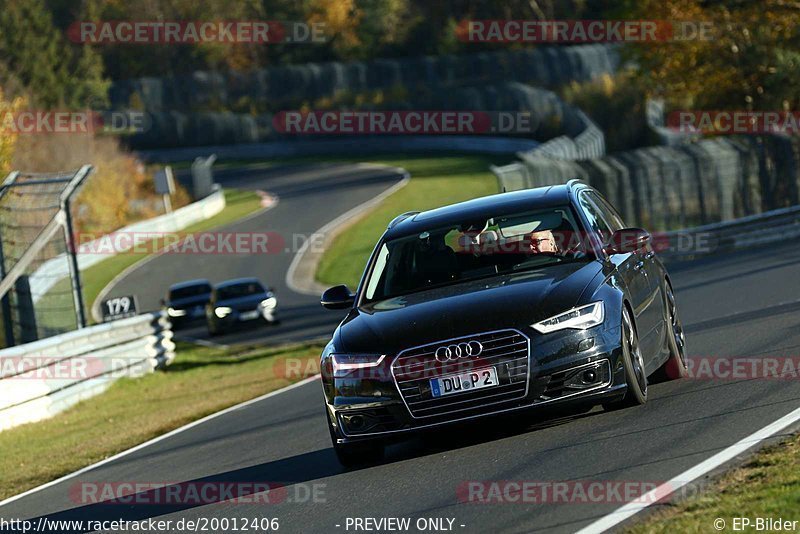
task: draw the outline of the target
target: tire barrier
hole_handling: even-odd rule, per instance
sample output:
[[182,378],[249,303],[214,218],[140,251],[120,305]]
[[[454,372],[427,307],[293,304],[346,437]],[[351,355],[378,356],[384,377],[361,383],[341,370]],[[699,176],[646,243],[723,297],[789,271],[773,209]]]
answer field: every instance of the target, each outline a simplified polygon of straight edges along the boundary
[[172,340],[171,324],[163,313],[152,313],[89,327],[6,349],[0,350],[0,431],[20,425],[45,419],[79,402],[104,391],[116,380],[123,377],[138,377],[169,365],[175,358],[175,345]]
[[236,109],[246,102],[249,107],[269,111],[298,107],[306,102],[343,93],[350,94],[404,87],[411,95],[420,89],[436,92],[437,88],[494,83],[498,80],[515,81],[545,87],[555,87],[574,81],[587,81],[616,71],[621,62],[617,45],[590,44],[571,46],[544,46],[533,49],[492,51],[468,54],[373,60],[366,62],[338,62],[277,66],[245,72],[219,72],[197,71],[185,76],[156,78],[146,77],[114,82],[108,93],[113,109],[137,108],[152,113],[179,110],[185,112],[215,109]]
[[611,154],[598,158],[573,161],[540,157],[530,153],[518,153],[522,161],[505,166],[491,168],[498,178],[500,189],[508,191],[563,183],[574,178],[580,178],[600,190],[618,208],[628,224],[641,226],[653,230],[664,230],[710,224],[800,204],[800,140],[792,136],[770,135],[766,136],[719,137],[681,146],[658,146]]

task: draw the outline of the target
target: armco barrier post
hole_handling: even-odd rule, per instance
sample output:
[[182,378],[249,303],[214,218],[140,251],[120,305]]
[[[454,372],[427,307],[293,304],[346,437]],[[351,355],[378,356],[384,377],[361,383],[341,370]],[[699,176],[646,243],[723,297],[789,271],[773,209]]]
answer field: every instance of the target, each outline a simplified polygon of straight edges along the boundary
[[73,229],[70,200],[72,195],[78,188],[93,169],[91,165],[84,165],[73,177],[68,186],[61,194],[61,207],[65,216],[65,223],[64,227],[65,239],[69,261],[69,267],[77,324],[78,329],[86,327],[86,321],[80,276],[80,271],[77,258],[78,247],[75,241],[75,235]]
[[65,223],[64,229],[67,246],[67,252],[69,260],[69,268],[72,285],[73,298],[76,311],[77,328],[84,328],[86,325],[86,320],[82,292],[82,287],[80,279],[80,272],[77,260],[77,246],[74,239],[73,227],[69,199],[64,201]]
[[[12,312],[10,304],[9,296],[6,292],[0,299],[0,308],[2,312],[5,338],[5,346],[11,346],[15,345],[13,326]],[[8,190],[8,186],[12,184],[17,179],[19,172],[14,170],[3,181],[3,187],[0,191],[0,200],[5,195]],[[0,280],[6,276],[5,259],[3,248],[2,234],[0,232]],[[0,231],[3,229],[0,226]]]
[[28,275],[22,275],[16,280],[14,285],[17,298],[17,309],[19,316],[19,341],[22,343],[28,343],[38,340],[38,333],[36,317]]

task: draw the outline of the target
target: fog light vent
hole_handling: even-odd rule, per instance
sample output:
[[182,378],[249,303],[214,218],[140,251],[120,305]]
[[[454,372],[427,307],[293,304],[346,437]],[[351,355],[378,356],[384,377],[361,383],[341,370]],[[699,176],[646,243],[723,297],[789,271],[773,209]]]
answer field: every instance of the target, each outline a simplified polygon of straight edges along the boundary
[[609,374],[608,364],[605,360],[592,365],[580,368],[568,373],[564,382],[564,387],[571,389],[584,389],[598,386],[608,382]]

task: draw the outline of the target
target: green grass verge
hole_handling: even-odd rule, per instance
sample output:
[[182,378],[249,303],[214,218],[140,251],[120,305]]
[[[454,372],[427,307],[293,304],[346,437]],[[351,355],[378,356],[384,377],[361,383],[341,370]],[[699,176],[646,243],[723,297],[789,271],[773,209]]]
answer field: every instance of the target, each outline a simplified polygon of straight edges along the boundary
[[[288,377],[284,369],[298,363],[300,369],[306,369],[305,362],[316,363],[321,347],[312,345],[267,349],[245,349],[238,353],[180,344],[178,358],[169,368],[137,379],[119,379],[104,393],[80,403],[53,418],[0,432],[0,499],[6,498],[74,471],[222,409],[278,389],[302,378],[299,373]],[[295,360],[286,365],[287,357]]]
[[[716,532],[714,521],[720,518],[725,522],[724,531],[733,531],[733,518],[768,518],[800,521],[800,435],[762,450],[743,465],[728,472],[698,496],[680,501],[676,505],[665,508],[626,529],[627,533],[695,533]],[[751,527],[743,530],[749,532],[756,531]]]
[[[129,252],[112,256],[80,272],[87,320],[92,324],[91,308],[98,295],[117,275],[138,262],[146,258],[150,254]],[[206,231],[233,223],[261,209],[260,198],[255,192],[232,189],[224,190],[227,205],[221,212],[206,220],[193,224],[181,231],[186,233]],[[65,278],[57,283],[42,298],[39,303],[39,310],[72,310],[71,280]],[[40,315],[41,328],[53,327],[57,331],[62,331],[64,327],[64,317],[56,313]],[[48,318],[52,318],[55,324],[47,325]]]
[[398,214],[412,210],[425,210],[497,192],[497,180],[489,169],[489,165],[507,163],[508,156],[449,155],[436,157],[426,156],[387,159],[377,158],[368,161],[402,167],[409,171],[412,177],[408,185],[393,194],[337,237],[321,259],[316,275],[317,280],[327,285],[348,284],[352,289],[357,285],[370,253],[389,222]]

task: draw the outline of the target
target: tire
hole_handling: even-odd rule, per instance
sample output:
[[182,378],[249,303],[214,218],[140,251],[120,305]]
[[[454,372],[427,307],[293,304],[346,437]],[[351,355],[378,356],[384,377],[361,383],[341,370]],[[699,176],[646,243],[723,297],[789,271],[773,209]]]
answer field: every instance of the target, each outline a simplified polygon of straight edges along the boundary
[[667,341],[670,354],[668,359],[657,372],[658,379],[665,381],[679,379],[688,376],[688,369],[686,361],[685,348],[685,334],[683,330],[682,323],[679,317],[673,291],[669,284],[665,282],[665,301],[667,317]]
[[385,448],[383,443],[376,441],[362,441],[342,444],[338,443],[330,421],[330,415],[328,415],[328,426],[333,448],[339,463],[346,468],[351,468],[377,462],[383,459]]
[[645,404],[647,400],[647,378],[644,363],[639,344],[639,339],[628,309],[623,307],[621,340],[623,363],[627,387],[625,396],[619,401],[603,404],[604,409],[608,411]]

